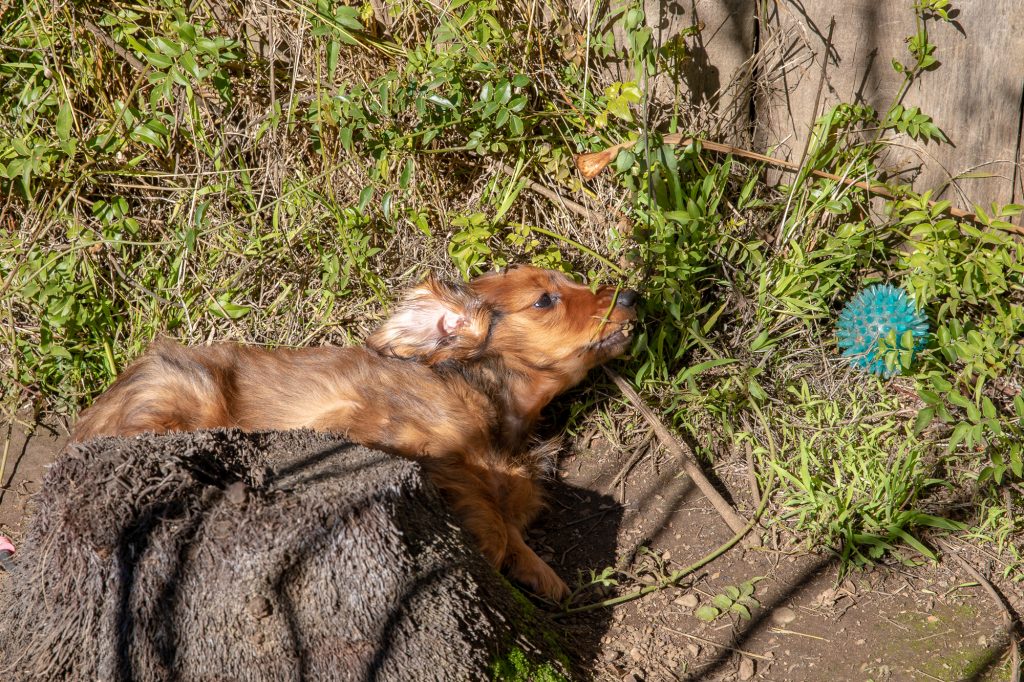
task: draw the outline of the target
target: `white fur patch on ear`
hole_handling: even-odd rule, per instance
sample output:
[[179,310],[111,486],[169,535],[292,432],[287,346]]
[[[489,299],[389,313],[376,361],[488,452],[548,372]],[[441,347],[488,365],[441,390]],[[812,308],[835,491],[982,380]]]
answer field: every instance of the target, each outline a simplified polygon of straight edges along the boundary
[[367,339],[367,346],[383,355],[417,360],[430,364],[449,359],[466,359],[482,348],[485,343],[491,315],[468,288],[462,285],[446,284],[430,278],[409,292],[392,316]]

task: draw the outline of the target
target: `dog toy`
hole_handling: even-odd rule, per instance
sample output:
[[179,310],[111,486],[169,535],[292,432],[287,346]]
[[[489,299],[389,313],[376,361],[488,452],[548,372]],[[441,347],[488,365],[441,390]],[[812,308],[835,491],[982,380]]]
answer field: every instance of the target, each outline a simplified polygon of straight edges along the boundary
[[923,314],[918,310],[909,295],[901,288],[885,284],[870,286],[860,291],[841,311],[837,331],[838,343],[844,357],[848,358],[851,366],[887,378],[900,374],[902,368],[899,362],[887,368],[885,354],[879,342],[895,332],[896,344],[900,343],[905,333],[909,331],[914,340],[912,349],[901,349],[911,351],[911,358],[926,346],[928,335],[928,323]]
[[6,572],[11,572],[13,567],[11,561],[11,559],[15,553],[15,547],[11,541],[6,536],[0,535],[0,564]]

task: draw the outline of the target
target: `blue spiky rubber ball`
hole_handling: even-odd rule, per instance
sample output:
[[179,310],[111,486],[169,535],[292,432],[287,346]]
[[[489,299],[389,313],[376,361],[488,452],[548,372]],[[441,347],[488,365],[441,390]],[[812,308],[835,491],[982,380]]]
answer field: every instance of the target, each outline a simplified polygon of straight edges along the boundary
[[898,344],[906,331],[912,332],[914,340],[913,353],[915,354],[924,348],[928,339],[928,324],[924,314],[917,310],[913,300],[903,289],[888,284],[875,284],[862,289],[841,311],[837,328],[838,344],[843,356],[848,359],[852,367],[887,378],[902,372],[899,362],[890,368],[886,366],[884,354],[880,349],[879,340],[887,338],[893,329]]

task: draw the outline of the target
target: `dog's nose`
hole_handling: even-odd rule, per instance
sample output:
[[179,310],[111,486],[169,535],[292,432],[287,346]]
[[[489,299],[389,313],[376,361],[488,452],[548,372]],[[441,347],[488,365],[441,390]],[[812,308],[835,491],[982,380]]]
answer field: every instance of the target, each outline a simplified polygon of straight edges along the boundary
[[627,289],[619,292],[616,300],[616,304],[625,307],[630,308],[635,307],[641,295],[636,291],[631,289]]

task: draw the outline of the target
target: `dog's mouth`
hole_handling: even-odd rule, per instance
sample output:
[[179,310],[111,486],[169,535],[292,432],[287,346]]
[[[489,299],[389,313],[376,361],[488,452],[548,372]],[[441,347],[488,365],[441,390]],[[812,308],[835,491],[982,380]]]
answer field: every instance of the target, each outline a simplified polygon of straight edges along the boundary
[[636,324],[634,320],[618,323],[618,328],[613,330],[602,338],[596,341],[592,346],[593,350],[603,351],[615,355],[624,352],[631,342],[634,329]]

